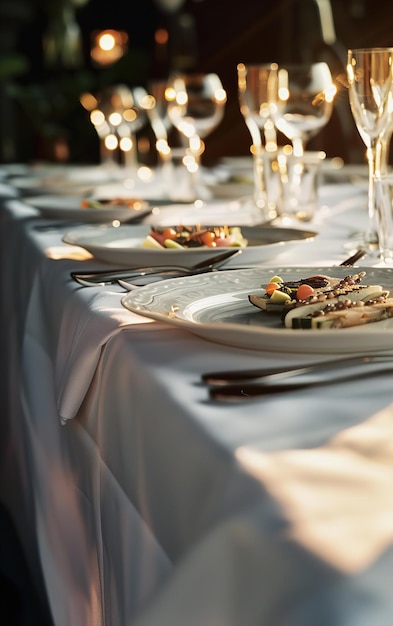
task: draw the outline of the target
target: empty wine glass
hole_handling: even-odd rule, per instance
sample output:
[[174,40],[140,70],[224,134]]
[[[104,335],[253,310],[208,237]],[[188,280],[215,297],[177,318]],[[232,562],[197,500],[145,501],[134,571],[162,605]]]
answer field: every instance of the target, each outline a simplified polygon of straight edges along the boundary
[[260,213],[259,219],[272,220],[277,214],[278,186],[278,169],[275,165],[277,154],[277,139],[275,127],[271,116],[270,105],[270,93],[277,83],[277,71],[278,67],[276,63],[264,64],[249,64],[239,63],[237,67],[238,83],[238,93],[240,110],[251,137],[250,151],[253,158],[253,179],[254,183],[253,200]]
[[142,87],[129,87],[125,85],[108,86],[98,93],[83,93],[80,99],[83,106],[90,114],[90,119],[96,131],[100,141],[100,161],[103,165],[110,166],[119,165],[122,159],[126,168],[134,168],[138,161],[135,133],[147,123],[147,116],[144,101],[148,92]]
[[347,74],[349,90],[349,100],[352,113],[357,129],[366,147],[369,172],[368,195],[368,211],[369,221],[368,230],[364,233],[356,234],[353,239],[353,245],[363,245],[371,251],[379,249],[374,180],[375,175],[383,173],[387,170],[387,156],[393,125],[393,96],[392,92],[393,80],[393,48],[348,49],[347,68]]
[[168,103],[168,116],[174,126],[188,141],[188,146],[185,151],[183,162],[190,176],[190,199],[208,199],[210,194],[202,182],[200,175],[201,157],[205,148],[204,139],[218,126],[223,119],[227,97],[226,92],[218,75],[214,73],[197,73],[193,74],[174,75],[168,80],[165,92],[165,96]]
[[163,186],[163,192],[172,200],[182,199],[182,188],[176,182],[176,165],[185,154],[185,150],[188,144],[188,140],[173,126],[168,114],[168,102],[165,97],[167,82],[164,78],[149,81],[146,111],[155,137],[155,147],[158,160],[157,165],[160,173]]
[[166,80],[154,80],[148,85],[148,89],[150,100],[150,105],[147,109],[147,113],[156,139],[156,148],[159,156],[165,164],[171,157],[171,149],[169,143],[169,136],[172,123],[169,118],[167,108],[167,102],[165,99]]
[[307,142],[321,130],[328,122],[331,117],[336,90],[329,67],[326,62],[278,66],[276,83],[271,82],[270,96],[270,109],[276,128],[291,141],[295,157],[301,156],[304,152]]
[[238,91],[240,110],[251,136],[252,144],[255,148],[267,147],[267,149],[275,150],[277,146],[276,134],[270,111],[270,93],[276,84],[278,67],[276,63],[258,65],[239,63],[237,67],[238,77]]

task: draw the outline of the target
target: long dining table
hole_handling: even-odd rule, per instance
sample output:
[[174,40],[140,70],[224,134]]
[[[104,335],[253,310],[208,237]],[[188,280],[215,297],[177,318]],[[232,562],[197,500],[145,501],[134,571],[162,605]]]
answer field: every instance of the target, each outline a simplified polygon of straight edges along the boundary
[[[71,278],[71,271],[112,267],[78,247],[63,242],[64,232],[83,227],[44,216],[26,200],[10,169],[4,168],[0,184],[1,348],[3,412],[1,428],[1,491],[17,525],[34,575],[43,582],[55,626],[393,626],[393,395],[392,372],[271,395],[228,402],[212,400],[200,377],[205,371],[290,366],[342,356],[337,338],[331,350],[311,354],[306,350],[238,346],[210,340],[185,328],[137,314],[121,304],[126,291],[119,285],[83,287]],[[343,177],[338,182],[322,181],[316,218],[306,226],[318,233],[310,240],[277,247],[255,270],[270,268],[277,274],[284,268],[330,268],[341,263],[349,253],[344,245],[353,231],[367,226],[366,187]],[[359,264],[371,273],[380,261],[368,256]],[[393,334],[387,330],[384,351],[393,356]]]

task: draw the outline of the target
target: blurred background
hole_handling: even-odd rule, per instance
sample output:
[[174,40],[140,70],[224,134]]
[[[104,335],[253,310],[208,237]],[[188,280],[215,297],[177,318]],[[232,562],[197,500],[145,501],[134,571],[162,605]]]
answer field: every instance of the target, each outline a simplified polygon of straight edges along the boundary
[[[341,156],[347,163],[365,163],[365,148],[357,132],[349,107],[345,76],[347,47],[393,46],[392,22],[383,0],[110,0],[2,0],[0,6],[0,162],[30,162],[39,160],[88,163],[99,162],[99,149],[97,136],[80,101],[82,93],[121,83],[131,86],[147,86],[152,79],[165,79],[174,71],[213,71],[219,75],[229,95],[224,120],[209,137],[203,157],[206,164],[214,163],[223,156],[249,155],[249,134],[239,110],[237,90],[237,63],[289,62],[323,60],[328,62],[338,88],[333,115],[327,127],[310,142],[308,149],[323,149],[329,157]],[[116,44],[111,50],[99,48],[100,37],[109,30]]]

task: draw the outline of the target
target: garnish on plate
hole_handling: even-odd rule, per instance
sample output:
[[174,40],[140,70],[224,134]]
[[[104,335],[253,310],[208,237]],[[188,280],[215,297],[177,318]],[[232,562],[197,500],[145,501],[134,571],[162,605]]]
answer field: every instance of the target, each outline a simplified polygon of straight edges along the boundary
[[142,243],[142,247],[163,249],[167,248],[178,249],[204,247],[214,248],[219,247],[246,247],[248,242],[242,234],[240,227],[234,226],[202,226],[198,225],[194,226],[186,226],[181,225],[172,227],[152,227],[148,235]]
[[368,285],[361,282],[365,276],[365,272],[349,275],[342,279],[321,275],[312,276],[296,281],[284,281],[280,276],[274,276],[265,287],[264,295],[250,294],[249,301],[264,312],[280,314],[284,326],[288,328],[303,329],[314,329],[341,328],[360,325],[385,319],[393,316],[393,298],[388,298],[390,292],[379,285]]
[[138,210],[145,209],[149,204],[145,201],[137,198],[115,197],[116,198],[100,199],[90,199],[86,198],[81,201],[81,208],[90,209],[104,209],[113,206],[122,206],[127,207],[134,210]]

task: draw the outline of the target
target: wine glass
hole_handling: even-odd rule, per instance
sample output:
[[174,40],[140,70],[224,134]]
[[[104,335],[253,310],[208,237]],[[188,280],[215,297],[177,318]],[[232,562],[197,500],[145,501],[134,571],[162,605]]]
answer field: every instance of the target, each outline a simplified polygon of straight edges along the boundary
[[277,82],[271,82],[269,94],[270,102],[270,109],[276,128],[291,141],[295,157],[302,156],[308,141],[320,131],[328,122],[331,117],[336,90],[329,67],[325,62],[289,65],[277,67]]
[[135,133],[145,126],[147,119],[145,100],[147,93],[143,87],[130,87],[122,85],[108,86],[96,94],[90,93],[83,93],[80,99],[82,105],[90,114],[90,120],[94,127],[100,140],[100,162],[106,166],[119,165],[122,158],[127,168],[134,168],[138,161]]
[[368,195],[368,211],[369,221],[368,230],[364,233],[357,234],[353,239],[353,245],[364,245],[370,252],[379,250],[377,218],[374,179],[375,175],[383,173],[387,170],[387,156],[393,125],[393,96],[392,92],[393,80],[393,48],[365,48],[361,49],[349,49],[347,59],[347,73],[349,92],[349,100],[352,113],[357,129],[366,147],[369,172]]
[[165,97],[165,93],[167,86],[167,81],[164,79],[152,79],[148,84],[148,96],[149,104],[146,108],[151,127],[155,137],[155,147],[158,160],[157,164],[160,171],[162,180],[164,193],[172,200],[182,199],[183,190],[176,179],[176,164],[180,159],[184,157],[185,149],[188,145],[188,141],[173,125],[168,114],[168,103]]
[[264,64],[249,64],[239,63],[237,67],[238,83],[238,94],[240,110],[250,134],[252,143],[250,149],[253,159],[253,179],[254,183],[253,200],[260,213],[260,217],[265,220],[272,220],[277,214],[278,186],[277,181],[279,168],[275,165],[277,157],[277,139],[275,127],[270,113],[270,92],[277,82],[277,71],[278,67],[276,63]]
[[165,95],[168,105],[167,109],[169,118],[174,126],[188,141],[188,146],[185,151],[183,162],[190,176],[190,199],[194,200],[201,199],[208,199],[210,195],[207,189],[203,184],[200,177],[201,156],[205,148],[204,139],[218,126],[223,119],[227,97],[226,92],[218,75],[214,73],[192,73],[188,74],[174,75],[168,79]]
[[270,111],[270,93],[277,80],[277,71],[278,67],[276,63],[255,65],[240,63],[237,65],[238,81],[238,91],[240,110],[251,136],[252,144],[256,150],[263,147],[273,151],[277,146],[276,134]]

